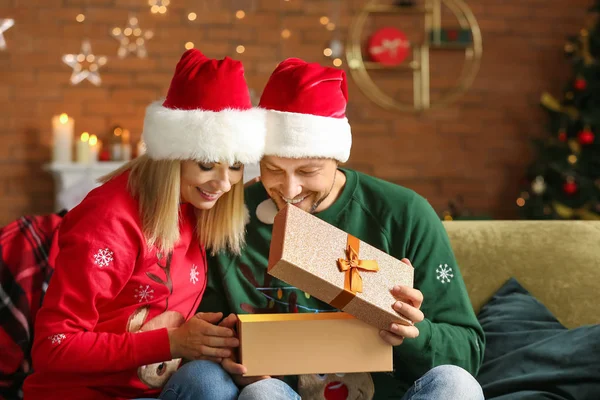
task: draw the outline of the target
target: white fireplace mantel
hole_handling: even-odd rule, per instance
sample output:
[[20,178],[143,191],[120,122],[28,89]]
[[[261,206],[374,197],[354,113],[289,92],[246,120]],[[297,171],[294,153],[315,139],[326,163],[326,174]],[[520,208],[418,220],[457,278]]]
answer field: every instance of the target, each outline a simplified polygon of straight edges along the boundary
[[[113,162],[99,162],[87,164],[71,163],[53,163],[44,165],[43,169],[51,173],[54,179],[55,185],[55,210],[59,211],[64,209],[69,210],[75,206],[86,196],[88,192],[99,186],[98,179],[103,176],[121,167],[125,162]],[[259,175],[259,169],[258,165],[246,165],[244,171],[244,180],[245,182]]]
[[97,162],[88,164],[70,163],[53,163],[44,165],[43,169],[51,173],[53,176],[55,184],[55,210],[58,211],[65,209],[69,210],[79,203],[87,194],[90,191],[99,185],[98,180],[101,177],[117,169],[126,162]]

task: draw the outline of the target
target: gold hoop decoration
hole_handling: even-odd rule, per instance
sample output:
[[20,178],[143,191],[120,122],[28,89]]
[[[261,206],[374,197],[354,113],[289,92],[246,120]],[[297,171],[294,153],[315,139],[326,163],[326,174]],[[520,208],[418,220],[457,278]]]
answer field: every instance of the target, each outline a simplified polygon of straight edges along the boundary
[[[385,109],[406,112],[421,112],[447,105],[455,101],[469,89],[479,69],[483,50],[481,32],[475,16],[462,0],[425,0],[425,7],[406,7],[378,4],[377,0],[371,0],[352,21],[346,55],[350,73],[360,89],[368,98]],[[397,66],[387,66],[363,59],[362,44],[362,33],[370,14],[424,14],[425,39],[423,43],[412,46],[412,60]],[[430,81],[429,58],[430,52],[437,49],[464,51],[465,59],[461,73],[455,85],[444,93],[433,103],[430,99]],[[399,101],[383,92],[375,83],[369,74],[369,70],[383,70],[413,72],[413,104]],[[458,21],[461,30],[470,32],[470,41],[466,43],[442,43],[441,13],[442,4],[454,14]]]

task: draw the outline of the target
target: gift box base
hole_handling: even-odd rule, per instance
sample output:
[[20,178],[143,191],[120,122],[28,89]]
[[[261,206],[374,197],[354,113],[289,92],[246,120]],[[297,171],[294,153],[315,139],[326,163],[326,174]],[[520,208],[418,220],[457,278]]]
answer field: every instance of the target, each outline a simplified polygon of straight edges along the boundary
[[345,313],[334,313],[306,314],[257,314],[239,315],[238,331],[240,338],[240,361],[247,369],[245,376],[256,376],[267,375],[272,376],[367,372],[388,372],[393,370],[392,346],[385,342],[379,335],[379,330]]

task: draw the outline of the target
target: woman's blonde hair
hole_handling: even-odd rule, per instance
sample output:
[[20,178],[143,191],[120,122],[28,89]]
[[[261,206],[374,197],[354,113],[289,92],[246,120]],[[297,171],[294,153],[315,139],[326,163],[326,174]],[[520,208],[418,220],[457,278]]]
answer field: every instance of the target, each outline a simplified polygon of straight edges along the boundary
[[[149,245],[155,246],[161,251],[166,253],[172,250],[180,237],[179,222],[181,164],[180,160],[152,160],[146,155],[142,155],[113,172],[101,178],[101,182],[105,182],[129,170],[128,187],[132,196],[138,199],[143,231]],[[230,191],[222,195],[210,210],[202,210],[196,209],[196,233],[200,242],[213,255],[222,250],[228,250],[233,253],[239,254],[243,245],[245,236],[246,210],[244,203],[244,184],[242,180],[231,187]]]

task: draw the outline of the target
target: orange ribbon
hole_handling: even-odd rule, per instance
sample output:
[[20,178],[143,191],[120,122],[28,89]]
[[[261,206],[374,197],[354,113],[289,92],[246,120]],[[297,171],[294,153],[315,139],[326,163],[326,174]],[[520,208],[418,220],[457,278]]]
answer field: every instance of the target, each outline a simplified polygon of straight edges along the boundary
[[348,235],[346,253],[346,259],[338,258],[338,266],[341,272],[345,272],[345,277],[344,290],[330,303],[334,308],[342,309],[354,298],[356,293],[362,293],[363,289],[362,278],[360,274],[360,270],[365,271],[377,272],[379,268],[376,260],[359,260],[359,251],[360,241],[352,235]]
[[348,235],[346,254],[348,258],[344,259],[338,259],[338,265],[341,272],[346,272],[345,283],[345,289],[350,291],[353,293],[362,293],[363,289],[362,280],[359,270],[377,272],[379,269],[377,262],[374,260],[360,260],[358,255],[360,242],[357,238],[351,235]]
[[375,272],[379,271],[379,266],[375,260],[362,260],[358,257],[360,246],[360,240],[352,235],[348,235],[348,239],[346,247],[346,258],[338,258],[338,266],[341,272],[345,272],[344,283],[344,288],[329,304],[339,310],[343,310],[357,294],[355,293],[362,293],[362,278],[359,270]]

